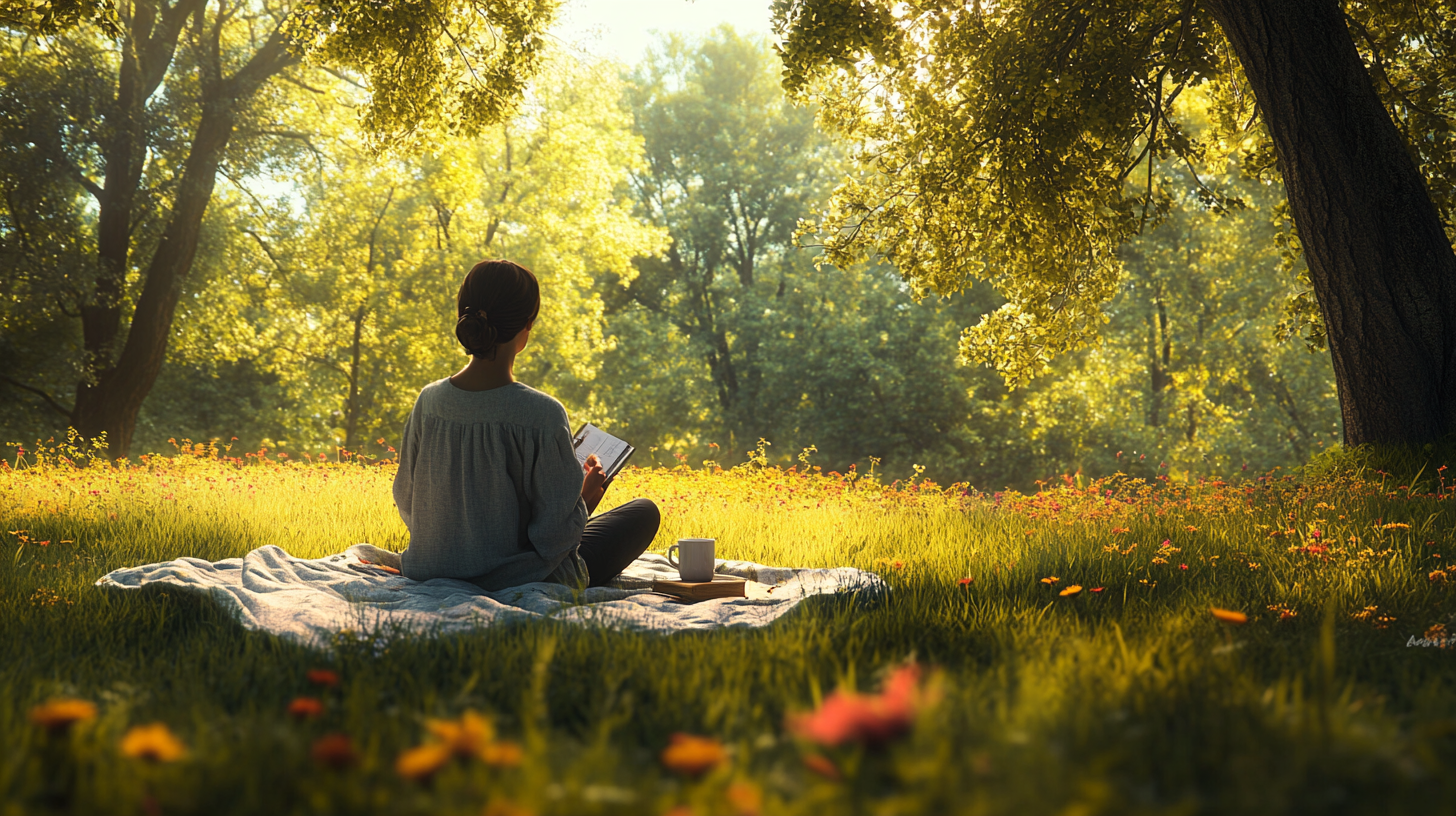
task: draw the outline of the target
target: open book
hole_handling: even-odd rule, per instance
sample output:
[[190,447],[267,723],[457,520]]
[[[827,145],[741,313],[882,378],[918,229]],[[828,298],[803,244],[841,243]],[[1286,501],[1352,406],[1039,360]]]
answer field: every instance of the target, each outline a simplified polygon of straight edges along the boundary
[[584,466],[588,456],[595,453],[601,465],[606,478],[610,480],[619,472],[634,451],[634,447],[589,423],[585,423],[573,437],[573,445],[578,462]]

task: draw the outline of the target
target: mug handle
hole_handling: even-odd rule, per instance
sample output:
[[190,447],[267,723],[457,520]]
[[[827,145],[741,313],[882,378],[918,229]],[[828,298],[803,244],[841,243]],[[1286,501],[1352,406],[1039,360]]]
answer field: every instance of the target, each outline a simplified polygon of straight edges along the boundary
[[680,552],[679,544],[673,544],[667,549],[666,556],[671,566],[680,568],[680,563],[676,560],[674,560],[673,555],[674,551]]

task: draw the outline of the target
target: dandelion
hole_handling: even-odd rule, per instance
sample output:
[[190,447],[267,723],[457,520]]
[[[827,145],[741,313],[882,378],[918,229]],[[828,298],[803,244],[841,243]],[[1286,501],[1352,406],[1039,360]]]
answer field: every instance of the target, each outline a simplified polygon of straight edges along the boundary
[[429,743],[405,751],[396,759],[395,770],[398,775],[408,780],[421,783],[429,780],[448,763],[452,755],[450,746],[439,743]]
[[725,762],[727,758],[726,750],[720,741],[709,737],[704,737],[679,732],[672,735],[669,744],[660,754],[660,762],[669,770],[682,775],[694,777],[700,776]]
[[306,678],[309,683],[319,686],[329,688],[337,688],[340,684],[340,677],[336,672],[326,669],[312,669],[307,672]]
[[170,730],[165,724],[158,722],[152,724],[133,726],[123,737],[120,743],[120,752],[128,758],[139,759],[154,763],[169,763],[183,758],[186,753],[186,747]]
[[1210,611],[1214,618],[1221,622],[1231,625],[1240,625],[1246,623],[1248,619],[1247,615],[1241,612],[1214,607],[1210,607]]
[[1079,585],[1071,585],[1063,589],[1059,594],[1060,597],[1072,597],[1077,595],[1082,591],[1082,587]]
[[66,731],[76,723],[94,719],[97,715],[96,705],[86,700],[71,698],[53,698],[29,710],[29,720],[35,725],[54,733]]
[[292,700],[287,709],[287,713],[294,718],[300,720],[317,718],[323,714],[324,705],[321,700],[311,697],[300,697]]
[[340,733],[331,733],[314,741],[311,747],[310,753],[313,760],[318,765],[336,770],[342,770],[355,764],[358,760],[358,756],[349,737]]

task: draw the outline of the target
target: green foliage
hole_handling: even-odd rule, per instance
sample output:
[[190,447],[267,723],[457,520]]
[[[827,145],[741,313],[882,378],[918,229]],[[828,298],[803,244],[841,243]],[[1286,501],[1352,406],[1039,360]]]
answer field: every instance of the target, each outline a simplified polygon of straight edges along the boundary
[[[1046,371],[1053,356],[1096,342],[1106,321],[1105,307],[1125,273],[1118,249],[1162,218],[1180,190],[1160,182],[1171,165],[1186,166],[1197,184],[1201,205],[1217,213],[1238,207],[1234,194],[1197,176],[1218,172],[1231,150],[1248,155],[1248,172],[1278,181],[1272,153],[1238,66],[1203,6],[1184,2],[1082,4],[1053,0],[984,4],[874,0],[783,0],[775,4],[787,90],[820,106],[820,122],[852,146],[855,163],[819,218],[803,228],[824,242],[828,259],[839,265],[880,257],[894,264],[919,294],[959,292],[978,280],[991,284],[1007,302],[966,332],[961,352],[966,359],[994,366],[1014,386]],[[1448,89],[1452,4],[1424,6],[1378,2],[1353,4],[1348,18],[1382,92],[1427,173],[1445,218],[1451,224],[1450,137],[1456,116]],[[1314,348],[1323,343],[1323,323],[1307,287],[1289,294],[1283,336],[1303,333]],[[1218,128],[1198,134],[1176,103],[1193,88],[1205,88],[1213,99]],[[1292,258],[1300,252],[1291,224],[1279,232]]]
[[120,36],[120,29],[115,0],[0,0],[0,27],[22,31],[41,36],[53,36],[86,23],[94,24],[111,37]]
[[349,0],[321,0],[297,5],[282,27],[301,51],[320,63],[356,71],[366,80],[371,93],[361,119],[366,129],[390,143],[441,132],[470,134],[508,119],[543,62],[547,41],[545,33],[554,20],[559,0],[428,0],[406,3],[372,3]]

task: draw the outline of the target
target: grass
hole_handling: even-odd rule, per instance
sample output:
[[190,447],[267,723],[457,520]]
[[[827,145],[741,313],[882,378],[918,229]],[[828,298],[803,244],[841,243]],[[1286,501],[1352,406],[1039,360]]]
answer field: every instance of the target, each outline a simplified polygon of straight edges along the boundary
[[[578,814],[1425,813],[1456,795],[1455,649],[1409,647],[1412,638],[1440,639],[1456,608],[1442,565],[1456,554],[1444,470],[1424,493],[1374,478],[1327,475],[1318,484],[1268,476],[1233,484],[1111,479],[1004,496],[773,468],[634,470],[617,479],[607,503],[648,495],[665,510],[657,550],[681,535],[718,537],[721,557],[806,566],[850,565],[881,572],[893,590],[873,605],[840,598],[815,599],[765,630],[650,636],[542,623],[437,640],[342,638],[325,654],[242,629],[211,602],[175,591],[107,592],[91,586],[107,570],[184,556],[220,560],[270,543],[311,558],[363,541],[401,550],[408,540],[390,501],[391,464],[219,460],[204,449],[121,468],[86,463],[78,451],[52,451],[0,471],[0,515],[13,551],[0,552],[0,740],[0,813],[494,813]],[[842,688],[874,693],[890,670],[912,663],[925,669],[912,727],[884,744],[815,745],[785,724]],[[399,755],[432,740],[430,726],[483,711],[505,741],[522,747],[519,766],[453,760],[426,782],[396,772]],[[131,727],[161,721],[187,748],[176,762],[145,762],[118,749]],[[34,708],[55,696],[95,702],[96,717],[53,733],[30,722]],[[710,770],[693,777],[664,766],[661,753],[678,732],[704,736]],[[310,757],[314,741],[329,732],[348,735],[356,761],[336,771]],[[323,700],[323,716],[298,722],[286,710],[301,695]],[[343,678],[337,689],[311,686],[306,672],[325,667]],[[1216,621],[1212,606],[1248,614],[1243,626]]]

